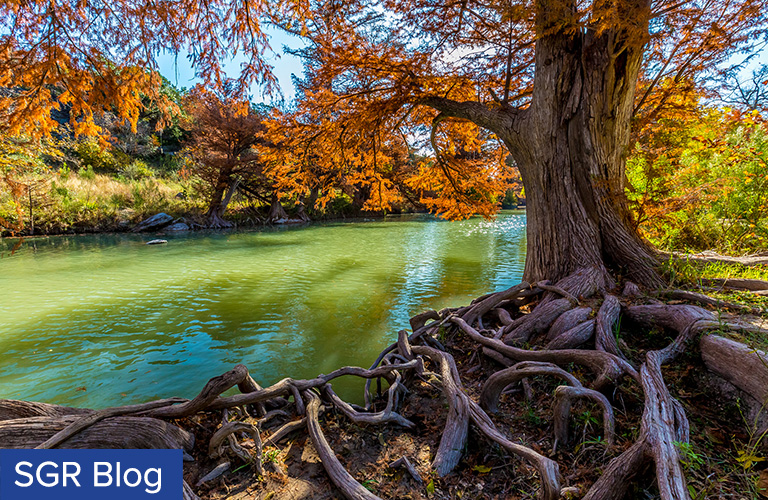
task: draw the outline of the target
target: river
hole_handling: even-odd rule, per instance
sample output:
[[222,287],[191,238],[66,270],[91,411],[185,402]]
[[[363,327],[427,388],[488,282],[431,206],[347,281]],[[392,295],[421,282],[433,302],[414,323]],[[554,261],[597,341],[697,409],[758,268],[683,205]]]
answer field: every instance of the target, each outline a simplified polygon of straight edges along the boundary
[[[169,244],[148,246],[144,243],[157,235],[104,235],[28,238],[12,253],[18,239],[0,240],[0,398],[21,399],[95,408],[136,403],[169,396],[194,397],[208,379],[244,362],[257,382],[266,385],[285,377],[310,378],[348,364],[368,367],[382,349],[392,341],[399,329],[408,328],[408,318],[424,310],[464,305],[477,296],[509,287],[521,280],[525,257],[525,213],[510,211],[489,222],[480,218],[448,223],[426,215],[392,216],[374,221],[321,223],[301,227],[267,228],[259,231],[196,233],[163,236]],[[333,386],[343,394],[357,393],[357,381],[337,381]]]

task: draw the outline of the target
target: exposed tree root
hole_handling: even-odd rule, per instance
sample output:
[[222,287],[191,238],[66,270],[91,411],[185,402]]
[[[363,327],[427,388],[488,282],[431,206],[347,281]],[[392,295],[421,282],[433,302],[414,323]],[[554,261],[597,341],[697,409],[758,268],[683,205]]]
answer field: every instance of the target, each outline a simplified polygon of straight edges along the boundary
[[715,335],[704,335],[700,341],[700,348],[703,360],[708,369],[727,380],[735,386],[749,394],[761,404],[768,403],[768,355],[764,352],[753,349],[743,344]]
[[234,227],[234,224],[222,218],[221,214],[217,211],[213,211],[206,215],[206,228],[211,229],[226,229]]
[[605,299],[597,315],[595,327],[596,350],[608,352],[621,358],[626,359],[619,349],[614,331],[614,327],[617,323],[619,318],[619,313],[621,308],[618,299],[612,295],[606,295]]
[[[664,380],[661,366],[672,362],[692,344],[699,345],[706,366],[762,402],[768,400],[768,357],[735,342],[704,333],[712,329],[756,330],[752,327],[725,321],[697,305],[639,304],[639,289],[627,282],[622,298],[604,292],[612,283],[601,270],[584,269],[554,285],[542,281],[534,286],[525,283],[479,298],[467,307],[422,313],[411,319],[412,334],[400,330],[397,340],[385,349],[369,369],[350,366],[307,380],[284,379],[268,387],[261,387],[242,364],[210,380],[196,397],[190,400],[176,398],[97,411],[0,399],[0,447],[7,448],[180,448],[190,451],[195,440],[191,431],[180,428],[187,419],[209,415],[212,428],[203,441],[207,455],[221,468],[239,462],[252,463],[255,474],[266,475],[267,449],[280,449],[282,440],[299,432],[308,435],[332,483],[347,499],[377,499],[335,453],[323,430],[329,413],[357,425],[396,429],[401,433],[417,433],[425,417],[413,418],[407,411],[419,391],[439,391],[446,402],[440,439],[430,463],[437,479],[453,474],[465,456],[472,432],[537,470],[539,499],[556,500],[574,487],[561,488],[560,466],[534,443],[529,446],[496,425],[486,411],[501,419],[514,393],[510,388],[522,382],[530,398],[534,380],[560,381],[554,392],[551,432],[553,455],[570,446],[571,407],[583,399],[597,405],[602,416],[602,443],[616,454],[620,443],[626,450],[604,466],[602,475],[586,489],[585,499],[621,499],[633,482],[653,470],[662,500],[690,498],[679,454],[679,444],[688,442],[689,424],[683,407],[671,394]],[[636,443],[618,442],[613,404],[617,388],[624,377],[645,402]],[[623,327],[621,314],[643,329],[659,328],[674,332],[675,338],[668,346],[639,353],[616,340]],[[349,403],[334,392],[330,382],[345,375],[366,378],[365,408]],[[447,332],[473,346],[465,357],[475,368],[463,367],[464,375],[436,336]],[[424,480],[415,465],[403,454],[386,459],[391,468],[404,468],[417,485]],[[465,385],[461,378],[492,361],[499,362],[483,384]],[[707,296],[682,292],[672,297],[712,306]],[[197,499],[195,491],[184,482],[184,498]],[[533,346],[525,349],[507,344],[529,341]],[[240,394],[221,395],[236,386]],[[270,467],[281,474],[281,467],[273,463]],[[389,386],[382,392],[382,378]],[[371,394],[374,380],[377,394]],[[537,300],[535,307],[525,305]]]
[[552,324],[547,334],[546,339],[550,341],[558,337],[562,334],[587,321],[592,311],[591,307],[578,307],[565,312]]
[[706,251],[695,254],[688,254],[677,252],[673,252],[669,255],[684,260],[692,260],[701,262],[712,263],[740,264],[745,266],[762,265],[768,265],[768,253],[764,253],[739,257],[728,256],[719,254],[711,251]]
[[553,451],[556,450],[558,443],[563,444],[567,444],[569,440],[569,419],[571,406],[574,399],[581,398],[592,400],[601,406],[603,413],[604,440],[608,446],[612,446],[614,442],[615,428],[615,421],[612,406],[606,397],[602,393],[579,386],[558,386],[555,392],[554,424],[555,442]]

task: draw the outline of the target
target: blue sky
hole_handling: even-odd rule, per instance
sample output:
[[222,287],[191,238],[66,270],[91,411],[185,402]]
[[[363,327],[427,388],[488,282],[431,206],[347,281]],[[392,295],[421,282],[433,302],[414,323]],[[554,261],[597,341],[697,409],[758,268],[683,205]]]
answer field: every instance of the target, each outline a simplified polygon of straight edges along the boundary
[[[290,104],[294,96],[294,90],[291,79],[292,73],[301,76],[303,72],[303,67],[300,59],[284,53],[283,47],[299,48],[303,45],[300,39],[289,35],[282,31],[274,30],[267,30],[271,36],[270,44],[275,54],[267,58],[274,67],[273,71],[278,80],[285,98],[285,104]],[[201,81],[195,74],[186,52],[177,54],[165,53],[160,55],[156,58],[160,73],[176,86],[190,88]],[[224,64],[227,75],[234,78],[240,74],[240,66],[246,59],[242,56],[238,56]],[[269,104],[278,104],[263,96],[259,87],[255,85],[251,87],[251,101],[258,103],[265,102]]]
[[[271,37],[270,44],[275,54],[267,58],[274,67],[274,73],[278,80],[285,99],[284,104],[289,105],[292,101],[295,94],[291,78],[291,74],[302,75],[303,67],[300,59],[284,53],[283,47],[299,48],[303,45],[301,39],[287,34],[281,30],[273,29],[268,31]],[[167,52],[157,57],[160,72],[176,86],[189,88],[202,81],[196,77],[186,53],[173,54]],[[743,76],[745,78],[751,75],[751,70],[762,64],[768,64],[768,50],[764,44],[758,54],[745,69]],[[227,75],[234,78],[239,75],[241,63],[245,61],[245,57],[239,56],[224,64]],[[255,85],[251,87],[251,100],[256,103],[281,104],[263,95],[259,87]],[[731,59],[730,63],[736,63],[744,59],[744,55],[739,55]]]

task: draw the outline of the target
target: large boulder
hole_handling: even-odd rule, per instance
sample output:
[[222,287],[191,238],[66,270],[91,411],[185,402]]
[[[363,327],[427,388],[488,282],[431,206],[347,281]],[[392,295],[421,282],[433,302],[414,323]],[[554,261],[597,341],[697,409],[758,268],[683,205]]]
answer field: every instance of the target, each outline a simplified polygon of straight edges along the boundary
[[174,221],[173,217],[165,213],[159,213],[146,219],[133,228],[132,232],[140,232],[155,231],[166,227]]

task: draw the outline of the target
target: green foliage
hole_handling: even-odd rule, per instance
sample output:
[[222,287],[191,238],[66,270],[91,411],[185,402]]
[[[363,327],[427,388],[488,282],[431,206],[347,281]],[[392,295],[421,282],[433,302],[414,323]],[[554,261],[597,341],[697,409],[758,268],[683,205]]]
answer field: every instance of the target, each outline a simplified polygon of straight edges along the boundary
[[690,443],[676,441],[674,444],[677,446],[679,453],[681,463],[689,470],[698,470],[704,464],[704,460],[703,456],[695,451]]
[[95,138],[89,138],[75,143],[75,153],[79,160],[82,170],[101,173],[116,173],[121,164],[110,151],[104,147]]
[[86,179],[91,180],[95,179],[95,173],[92,166],[88,165],[87,167],[83,167],[80,171],[79,174],[82,178]]
[[755,114],[739,115],[729,110],[710,110],[695,119],[661,128],[650,141],[656,141],[652,152],[638,144],[627,163],[627,176],[631,186],[627,196],[638,217],[641,231],[655,244],[663,248],[699,250],[714,249],[727,253],[743,253],[764,249],[768,243],[768,130]]
[[664,272],[672,284],[691,285],[698,285],[702,284],[701,280],[707,278],[739,278],[764,280],[768,281],[768,266],[761,265],[749,266],[734,263],[732,264],[720,262],[703,262],[692,259],[674,257],[664,262]]
[[154,173],[144,161],[140,160],[134,160],[129,164],[124,166],[119,169],[120,176],[131,180],[135,180],[149,178],[154,176]]

